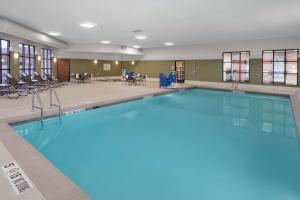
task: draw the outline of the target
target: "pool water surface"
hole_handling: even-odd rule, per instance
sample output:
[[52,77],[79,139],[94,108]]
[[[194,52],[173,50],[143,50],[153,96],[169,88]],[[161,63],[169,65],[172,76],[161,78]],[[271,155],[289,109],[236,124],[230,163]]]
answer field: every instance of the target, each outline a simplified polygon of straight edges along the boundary
[[190,89],[182,91],[140,100],[132,101],[62,116],[61,120],[54,118],[45,120],[43,127],[39,121],[30,122],[13,126],[17,133],[32,145],[60,170],[93,199],[106,200],[217,200],[289,200],[300,199],[300,153],[295,124],[289,97],[283,97],[200,89]]

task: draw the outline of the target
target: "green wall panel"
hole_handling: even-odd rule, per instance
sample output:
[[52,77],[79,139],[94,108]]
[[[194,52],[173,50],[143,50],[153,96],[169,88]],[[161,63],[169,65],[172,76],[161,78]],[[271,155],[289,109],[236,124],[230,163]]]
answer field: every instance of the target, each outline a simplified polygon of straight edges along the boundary
[[214,82],[218,82],[222,81],[222,60],[187,60],[186,62],[185,60],[186,74],[186,80],[207,81]]
[[[120,76],[122,69],[127,69],[135,72],[140,74],[147,75],[152,78],[158,78],[160,73],[169,73],[175,64],[175,60],[153,61],[136,61],[133,65],[131,61],[123,61],[116,65],[114,61],[99,61],[96,65],[93,60],[81,59],[70,59],[70,67],[71,73],[93,73],[94,76]],[[222,59],[212,59],[208,60],[185,60],[185,75],[186,80],[204,81],[215,82],[222,82]],[[262,84],[262,59],[250,59],[250,84]],[[18,60],[13,57],[14,52],[11,52],[11,58],[10,62],[11,68],[11,73],[14,77],[19,78],[19,64]],[[111,71],[103,71],[103,63],[107,63],[111,64]],[[57,74],[57,62],[53,64],[53,75],[56,76]],[[36,61],[36,69],[40,74],[40,69],[41,61]],[[300,81],[300,76],[298,76],[298,84]],[[298,71],[300,71],[300,67],[298,64]]]
[[[92,73],[94,77],[95,76],[117,76],[121,75],[121,71],[120,62],[117,66],[114,61],[98,61],[98,63],[96,65],[93,60],[81,59],[70,59],[70,69],[71,73]],[[111,70],[109,71],[104,71],[103,69],[103,65],[104,63],[108,63],[111,64]]]
[[129,62],[121,62],[122,67],[120,68],[124,69],[127,69],[134,72],[145,75],[147,74],[147,76],[153,78],[157,78],[159,77],[159,73],[169,73],[171,70],[172,66],[176,65],[175,64],[175,61],[136,61],[134,65],[132,65],[132,63],[128,61]]
[[262,84],[262,59],[250,59],[250,83],[253,84]]

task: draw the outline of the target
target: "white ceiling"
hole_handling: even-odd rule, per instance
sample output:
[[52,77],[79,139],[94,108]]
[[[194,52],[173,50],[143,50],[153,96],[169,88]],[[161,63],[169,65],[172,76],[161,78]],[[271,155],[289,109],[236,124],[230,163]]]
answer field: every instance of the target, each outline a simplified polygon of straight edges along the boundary
[[[186,45],[203,44],[223,42],[243,40],[254,40],[259,39],[300,36],[300,0],[87,0],[83,1],[67,0],[49,0],[45,1],[31,0],[22,1],[18,0],[1,0],[0,13],[1,16],[19,23],[41,32],[46,33],[53,30],[63,34],[57,38],[72,45],[81,44],[97,44],[104,46],[99,42],[102,40],[111,40],[114,45],[139,45],[143,48],[152,48],[163,47],[166,41],[174,42],[177,46]],[[93,29],[85,29],[78,26],[78,23],[86,20],[92,21],[98,23],[97,27]],[[135,39],[132,30],[141,29],[149,38],[144,41],[139,41]]]

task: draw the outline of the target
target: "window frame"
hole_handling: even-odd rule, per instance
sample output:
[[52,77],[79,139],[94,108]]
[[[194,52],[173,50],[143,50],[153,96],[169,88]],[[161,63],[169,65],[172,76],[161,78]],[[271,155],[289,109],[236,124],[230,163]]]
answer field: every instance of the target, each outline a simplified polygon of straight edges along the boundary
[[[41,57],[41,75],[44,76],[45,72],[49,73],[47,72],[50,71],[50,74],[48,75],[52,76],[52,66],[53,68],[52,63],[53,65],[52,60],[52,50],[50,49],[42,48],[41,51],[42,56]],[[49,61],[50,65],[50,66],[45,67],[45,63],[46,65]],[[44,54],[45,50],[46,52],[47,57],[45,59]],[[50,55],[50,58],[48,58],[48,55]]]
[[[21,43],[19,43],[19,49],[20,51],[20,44],[22,47],[22,55],[19,51],[19,67],[20,74],[23,73],[31,77],[34,76],[34,72],[36,71],[36,61],[35,46],[27,44]],[[27,70],[25,67],[25,59],[28,58],[29,60],[29,67]],[[27,57],[25,54],[25,46],[28,46],[28,49],[29,53]],[[30,48],[33,47],[33,57],[31,54]],[[22,61],[22,65],[21,63],[21,59],[23,59]],[[31,62],[33,58],[33,63],[31,63]],[[32,75],[31,72],[31,71],[33,71]],[[30,67],[33,66],[33,68]]]
[[[3,82],[2,77],[3,71],[7,71],[7,73],[10,73],[11,68],[10,67],[10,41],[5,39],[1,39],[0,37],[0,62],[1,60],[0,65],[0,84],[7,84]],[[5,56],[7,57],[7,69],[3,69],[2,66],[2,57]],[[6,41],[7,43],[7,54],[2,52],[2,41]]]
[[[233,62],[232,58],[232,54],[237,53],[239,53],[239,77],[244,73],[240,71],[241,67],[241,64],[244,64],[241,62],[242,57],[242,53],[249,53],[249,62],[248,60],[249,69],[247,73],[249,78],[248,79],[248,80],[243,81],[239,78],[238,82],[241,83],[250,83],[250,71],[251,71],[250,67],[251,59],[250,61],[251,52],[249,51],[225,51],[227,52],[222,52],[222,82],[233,82],[233,70],[232,66],[234,62]],[[224,69],[224,64],[226,63],[230,63],[231,73],[231,79],[225,81],[224,78],[224,72],[227,72]],[[227,54],[225,53],[230,53],[231,55],[230,62],[224,62],[224,54]]]
[[[273,50],[263,50],[262,53],[262,84],[265,85],[274,85],[287,86],[296,87],[300,84],[299,83],[298,79],[299,75],[298,69],[299,65],[299,49],[277,49]],[[282,84],[278,82],[274,82],[274,67],[276,62],[283,62],[284,64],[284,81]],[[264,64],[268,62],[271,62],[272,64],[272,82],[268,83],[265,83],[264,80],[264,73],[265,75],[264,68]],[[297,51],[297,57],[296,61],[287,61],[287,51]],[[288,73],[286,69],[287,69],[287,63],[294,63],[292,62],[297,63],[296,65],[297,73]],[[296,83],[295,85],[291,84],[287,84],[287,79],[286,79],[288,74],[296,74]],[[284,51],[284,61],[275,61],[275,52],[281,52]],[[264,61],[264,53],[267,52],[272,52],[272,61]]]

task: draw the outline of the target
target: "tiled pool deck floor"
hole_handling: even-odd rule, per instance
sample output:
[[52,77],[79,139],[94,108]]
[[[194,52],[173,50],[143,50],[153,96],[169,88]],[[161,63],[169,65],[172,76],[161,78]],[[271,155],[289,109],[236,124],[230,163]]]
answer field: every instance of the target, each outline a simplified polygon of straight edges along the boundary
[[[54,199],[70,199],[75,200],[84,199],[88,199],[87,195],[85,194],[39,153],[30,145],[18,135],[17,136],[6,122],[16,122],[40,117],[39,116],[39,111],[31,112],[31,96],[14,99],[9,99],[6,97],[0,97],[0,166],[12,161],[16,161],[29,177],[36,187],[19,195],[14,192],[3,172],[0,172],[0,199],[10,200],[19,199],[29,200]],[[174,89],[159,89],[157,81],[148,81],[146,87],[140,86],[131,86],[123,85],[119,82],[96,82],[82,84],[69,84],[57,89],[57,93],[61,100],[63,111],[67,111],[110,104],[150,95],[154,95],[174,91]],[[300,94],[300,88],[292,87],[265,86],[247,85],[239,85],[237,89],[253,92],[276,94],[286,95],[290,95],[295,115],[298,131],[300,126],[300,100],[297,94]],[[228,83],[192,82],[185,84],[178,85],[177,88],[187,88],[195,86],[216,89],[231,89],[232,85]],[[46,114],[51,115],[56,114],[57,110],[49,108],[49,92],[44,92],[40,94],[44,104]]]

